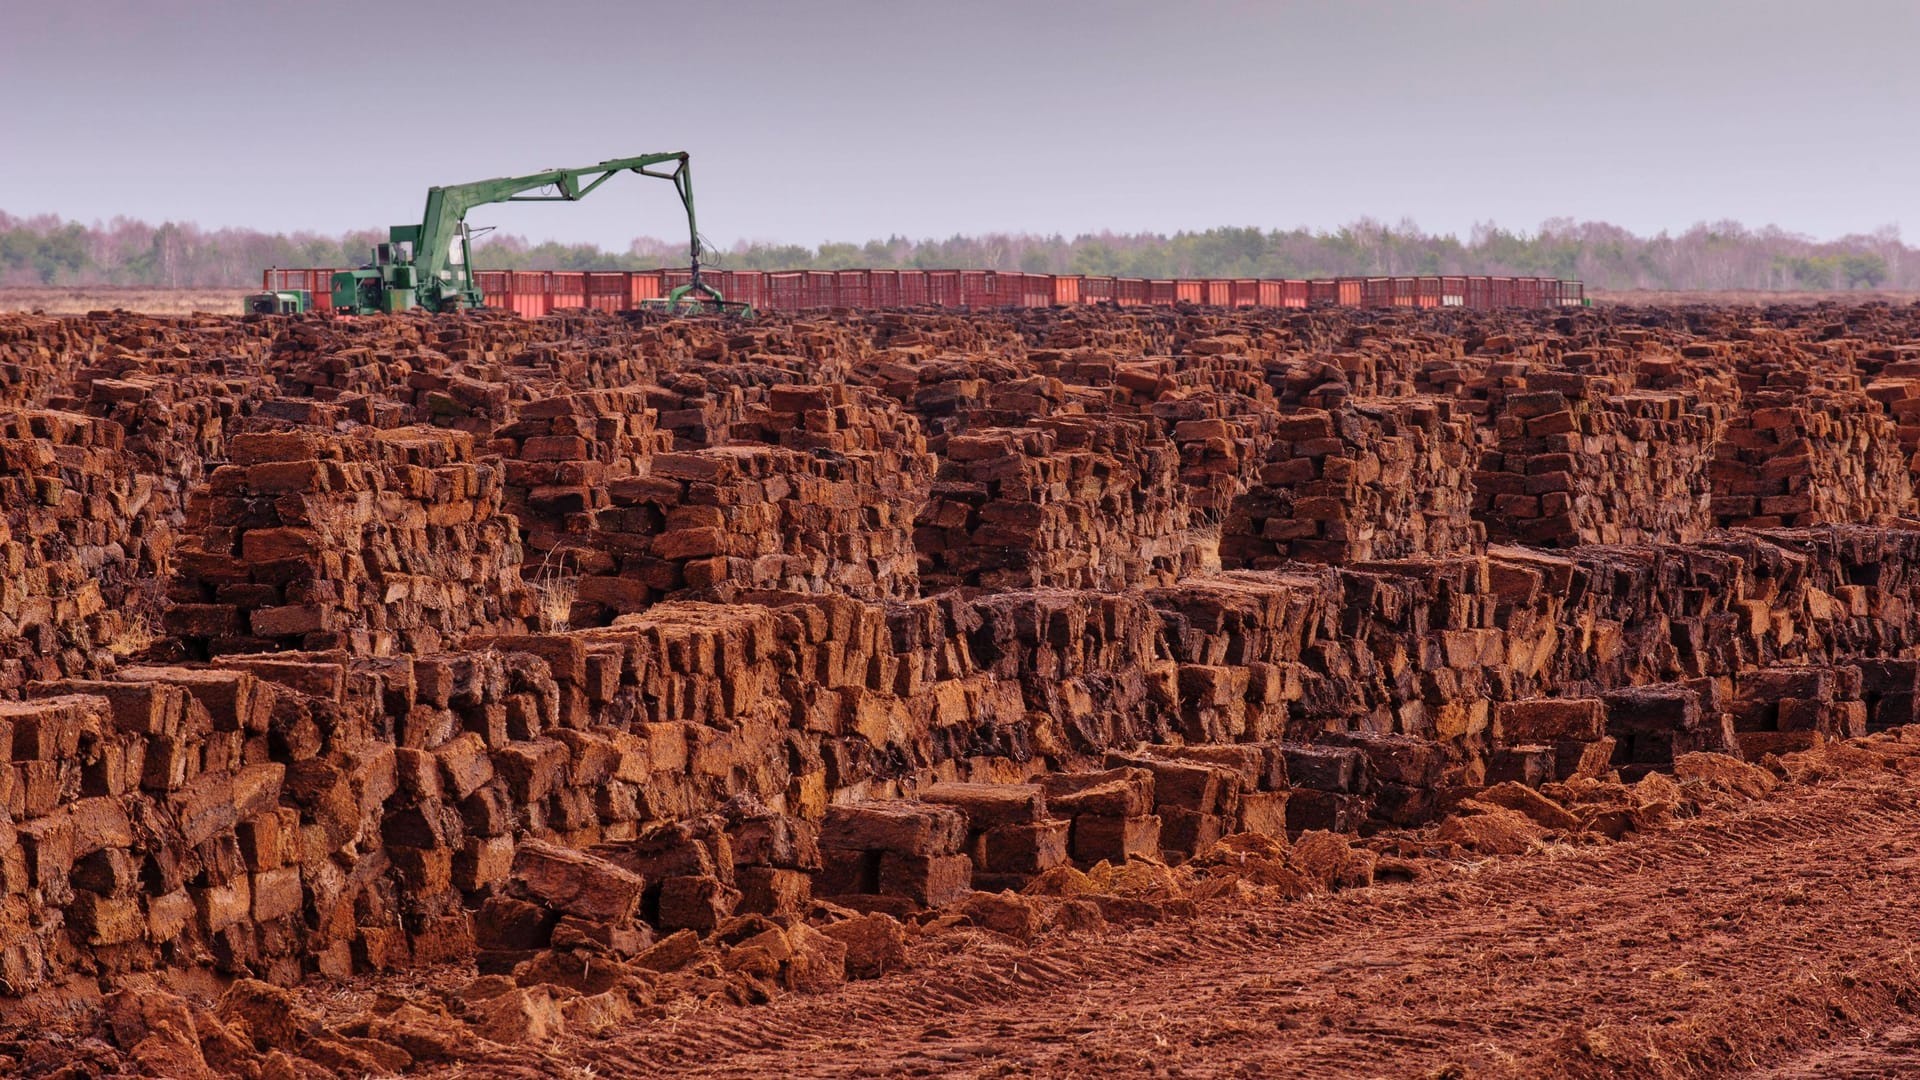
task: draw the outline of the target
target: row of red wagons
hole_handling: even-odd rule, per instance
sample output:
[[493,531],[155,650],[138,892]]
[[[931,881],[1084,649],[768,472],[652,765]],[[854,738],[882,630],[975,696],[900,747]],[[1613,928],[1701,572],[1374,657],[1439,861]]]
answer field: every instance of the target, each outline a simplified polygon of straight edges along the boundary
[[[790,311],[825,308],[882,308],[931,306],[972,310],[1105,303],[1127,306],[1185,303],[1224,307],[1304,308],[1318,306],[1503,308],[1577,306],[1585,301],[1581,282],[1532,277],[1446,276],[1309,279],[1156,279],[958,270],[712,271],[702,276],[729,300],[744,302],[759,310]],[[561,309],[631,310],[688,282],[687,270],[646,271],[479,271],[475,275],[487,305],[534,318]],[[265,290],[306,290],[319,310],[331,308],[331,269],[274,270],[262,275]]]

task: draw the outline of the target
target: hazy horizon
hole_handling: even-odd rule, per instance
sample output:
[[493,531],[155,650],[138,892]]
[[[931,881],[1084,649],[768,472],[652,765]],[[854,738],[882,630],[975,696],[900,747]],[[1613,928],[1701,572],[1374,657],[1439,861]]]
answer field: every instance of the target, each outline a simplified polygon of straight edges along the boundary
[[[1810,7],[1785,2],[1588,5],[1455,0],[1421,4],[1192,3],[732,4],[715,8],[557,0],[534,10],[490,2],[396,8],[364,2],[277,8],[226,1],[162,6],[103,0],[78,6],[0,8],[0,91],[21,105],[0,118],[0,210],[92,222],[116,217],[323,235],[416,220],[425,187],[669,149],[691,152],[703,231],[721,246],[989,234],[1176,233],[1226,225],[1330,230],[1364,217],[1466,238],[1478,222],[1527,232],[1554,218],[1612,222],[1644,237],[1724,219],[1824,240],[1912,224],[1917,151],[1906,106],[1920,98],[1920,76],[1904,55],[1920,28],[1920,5],[1869,0]],[[634,237],[677,238],[678,207],[667,184],[622,176],[578,205],[485,206],[471,220],[529,238],[624,249]]]

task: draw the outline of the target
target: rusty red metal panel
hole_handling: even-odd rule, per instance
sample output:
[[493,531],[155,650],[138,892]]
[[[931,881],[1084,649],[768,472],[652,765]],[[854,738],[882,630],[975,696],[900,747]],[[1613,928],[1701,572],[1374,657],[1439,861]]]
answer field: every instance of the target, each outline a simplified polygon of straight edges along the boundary
[[615,312],[630,308],[630,284],[623,272],[587,272],[582,275],[583,306],[595,310]]
[[551,296],[547,281],[549,275],[545,272],[514,271],[509,276],[508,292],[510,308],[524,317],[535,318],[545,315],[551,310]]
[[829,308],[835,306],[836,296],[834,276],[831,271],[804,271],[802,279],[803,307],[808,308]]
[[1053,304],[1054,288],[1052,275],[1036,273],[1022,273],[1021,307],[1046,307]]
[[959,307],[962,302],[962,284],[960,271],[928,271],[924,273],[927,281],[927,303],[938,307]]
[[959,305],[970,309],[991,307],[995,303],[991,271],[959,271]]
[[637,271],[629,275],[629,297],[633,306],[638,307],[642,301],[665,296],[664,281],[664,273],[660,271]]
[[766,276],[766,289],[765,306],[771,310],[791,311],[799,309],[803,305],[804,277],[801,272],[769,272]]
[[1093,298],[1085,296],[1084,290],[1087,282],[1085,277],[1074,275],[1057,275],[1052,278],[1053,290],[1052,302],[1056,304],[1078,304],[1089,301]]
[[1136,278],[1115,278],[1113,286],[1115,303],[1121,306],[1137,306],[1151,302],[1150,297],[1151,293],[1150,284],[1146,279]]
[[555,271],[549,274],[548,281],[553,309],[582,308],[586,307],[586,273]]
[[506,271],[475,271],[473,276],[475,286],[481,291],[483,304],[486,308],[512,310],[511,279],[510,273]]
[[266,291],[306,291],[310,297],[311,311],[333,311],[331,290],[334,268],[312,268],[308,269],[270,269],[262,272],[262,288]]
[[987,289],[991,297],[991,306],[998,308],[1020,307],[1023,295],[1023,283],[1017,273],[996,273],[989,275]]
[[872,307],[871,272],[862,270],[835,271],[835,292],[836,306],[859,308]]
[[904,270],[899,272],[900,305],[910,307],[923,306],[930,303],[929,294],[928,272],[919,270]]

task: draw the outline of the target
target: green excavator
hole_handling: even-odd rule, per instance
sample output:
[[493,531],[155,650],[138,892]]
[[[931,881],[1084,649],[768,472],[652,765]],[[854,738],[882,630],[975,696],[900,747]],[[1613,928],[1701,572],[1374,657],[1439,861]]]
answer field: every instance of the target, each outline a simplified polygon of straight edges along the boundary
[[[663,300],[646,302],[647,306],[676,313],[721,313],[736,316],[751,316],[746,305],[726,301],[719,291],[703,280],[701,270],[702,246],[696,222],[688,153],[674,152],[608,160],[585,168],[563,169],[429,189],[421,224],[391,227],[388,242],[376,245],[370,265],[334,273],[331,284],[332,306],[336,313],[370,314],[421,309],[444,312],[483,307],[482,295],[473,277],[472,234],[464,219],[471,208],[492,203],[531,201],[578,201],[623,170],[672,182],[686,210],[690,237],[691,279]],[[285,294],[265,293],[248,298],[248,310],[281,311],[304,306]]]

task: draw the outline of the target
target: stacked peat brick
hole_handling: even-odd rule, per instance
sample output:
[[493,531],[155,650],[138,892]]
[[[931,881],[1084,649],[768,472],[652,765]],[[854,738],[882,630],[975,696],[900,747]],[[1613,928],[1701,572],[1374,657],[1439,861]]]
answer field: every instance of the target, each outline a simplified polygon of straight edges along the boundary
[[[1617,740],[1608,734],[1609,716],[1607,704],[1597,699],[1541,699],[1500,702],[1494,710],[1491,734],[1495,749],[1489,760],[1488,780],[1496,782],[1511,780],[1535,786],[1546,781],[1598,776],[1611,767]],[[1623,727],[1629,711],[1623,703]]]
[[968,831],[967,815],[948,805],[896,801],[838,805],[828,808],[819,837],[822,866],[815,878],[813,891],[843,904],[877,910],[911,911],[916,908],[945,906],[970,893],[973,863],[965,853]]
[[742,430],[777,442],[737,442],[703,449],[654,454],[647,474],[609,483],[610,506],[596,511],[588,547],[604,553],[611,565],[590,564],[580,583],[580,599],[608,615],[636,612],[663,598],[727,599],[752,591],[837,592],[865,599],[914,596],[918,589],[910,526],[931,474],[931,462],[911,421],[871,400],[850,401],[844,388],[775,387]]
[[[305,909],[295,814],[279,805],[287,765],[272,761],[266,733],[276,704],[272,689],[243,672],[123,669],[113,681],[37,684],[34,700],[0,704],[0,741],[11,761],[0,777],[7,803],[7,848],[0,871],[7,884],[0,975],[8,991],[18,994],[79,967],[101,974],[154,968],[208,953],[224,970],[273,972],[283,979],[300,976],[306,946],[299,917]],[[58,941],[63,933],[91,951],[77,955]]]
[[1913,513],[1913,487],[1895,425],[1862,394],[1807,387],[1764,388],[1749,396],[1729,423],[1716,448],[1712,469],[1714,519],[1723,527],[1791,527],[1837,522],[1874,523]]
[[1257,478],[1228,514],[1220,546],[1224,565],[1266,570],[1291,560],[1341,564],[1412,556],[1466,553],[1480,545],[1480,529],[1469,516],[1468,474],[1472,444],[1472,427],[1453,416],[1450,403],[1444,400],[1358,400],[1334,412],[1309,408],[1282,416]]
[[1036,784],[934,783],[916,792],[923,802],[953,807],[965,815],[968,830],[964,848],[972,861],[971,887],[985,891],[1022,888],[1034,877],[1069,861],[1071,822],[1050,815],[1044,788]]
[[217,469],[191,510],[166,626],[180,655],[349,647],[360,654],[432,653],[449,639],[474,630],[519,624],[532,609],[520,575],[519,547],[512,520],[503,514],[499,471],[475,460],[469,436],[427,428],[400,428],[329,437],[300,430],[238,434],[229,439],[229,463]]
[[605,559],[582,542],[591,529],[593,513],[607,506],[606,485],[647,473],[652,455],[670,449],[670,438],[654,429],[657,416],[640,390],[602,390],[557,394],[517,405],[513,422],[494,428],[489,448],[501,454],[506,494],[505,509],[519,521],[526,543],[526,561],[534,567],[564,563],[577,571],[583,560]]
[[[1193,859],[1225,834],[1367,830],[1420,823],[1490,783],[1644,776],[1698,750],[1774,754],[1913,720],[1920,680],[1920,532],[1893,522],[1704,533],[1716,410],[1746,392],[1712,478],[1717,499],[1732,465],[1835,489],[1797,521],[1877,521],[1903,512],[1884,417],[1851,387],[1864,373],[1899,418],[1902,316],[1870,311],[1835,329],[1726,330],[1732,342],[1694,343],[1676,321],[1626,329],[1591,311],[1490,330],[1481,317],[1431,312],[1447,335],[1400,315],[1106,310],[971,318],[898,314],[734,328],[603,318],[250,322],[247,327],[0,317],[0,382],[16,407],[0,439],[14,575],[0,608],[20,629],[1,672],[0,745],[0,977],[7,991],[191,965],[284,982],[474,957],[485,971],[596,982],[617,963],[744,972],[788,988],[886,967],[853,947],[891,926],[812,902],[815,895],[899,915],[1080,865]],[[166,639],[139,665],[109,647],[119,588],[160,577],[175,565]],[[582,578],[566,632],[526,633],[538,567],[552,549]],[[1208,572],[1208,531],[1222,506],[1272,501],[1227,536],[1224,558],[1261,569]],[[168,492],[195,492],[187,541],[167,548]],[[523,988],[488,999],[489,1032],[534,1006]],[[1487,442],[1470,509],[1458,473],[1477,438]],[[1499,537],[1571,548],[1481,547],[1468,510]],[[591,991],[552,1010],[615,1008]]]
[[1855,666],[1838,665],[1817,667],[1781,666],[1740,673],[1729,708],[1735,741],[1742,756],[1756,760],[1766,753],[1778,754],[1819,745],[1824,739],[1857,737],[1866,733],[1868,710],[1862,697],[1862,671]]
[[110,668],[116,658],[142,649],[161,597],[150,585],[168,569],[174,537],[169,523],[154,502],[156,481],[135,471],[122,446],[122,429],[114,423],[75,413],[41,410],[0,414],[0,564],[4,564],[4,583],[0,585],[0,690],[17,693],[26,680],[86,675]]
[[1208,391],[1193,391],[1163,396],[1150,405],[1149,413],[1170,427],[1170,437],[1180,450],[1180,475],[1189,492],[1189,501],[1195,513],[1207,519],[1225,520],[1235,499],[1249,491],[1269,453],[1278,417],[1271,405],[1271,392],[1262,384],[1249,395]]
[[1474,516],[1485,524],[1490,541],[1538,546],[1564,546],[1698,540],[1709,526],[1708,463],[1721,422],[1718,411],[1685,395],[1644,392],[1612,394],[1611,380],[1570,373],[1528,375],[1528,390],[1507,394],[1495,419],[1495,438],[1473,477]]
[[1201,567],[1204,556],[1178,470],[1179,452],[1168,442],[1151,436],[1148,422],[1117,417],[1061,416],[1026,427],[978,429],[947,439],[944,459],[913,536],[926,589],[961,586],[1001,589],[1043,587],[1117,590],[1140,584],[1168,582]]
[[1603,695],[1607,736],[1614,741],[1613,762],[1625,780],[1636,780],[1649,771],[1669,771],[1676,757],[1693,752],[1737,753],[1732,714],[1722,707],[1721,680],[1701,679],[1689,682],[1618,688]]

